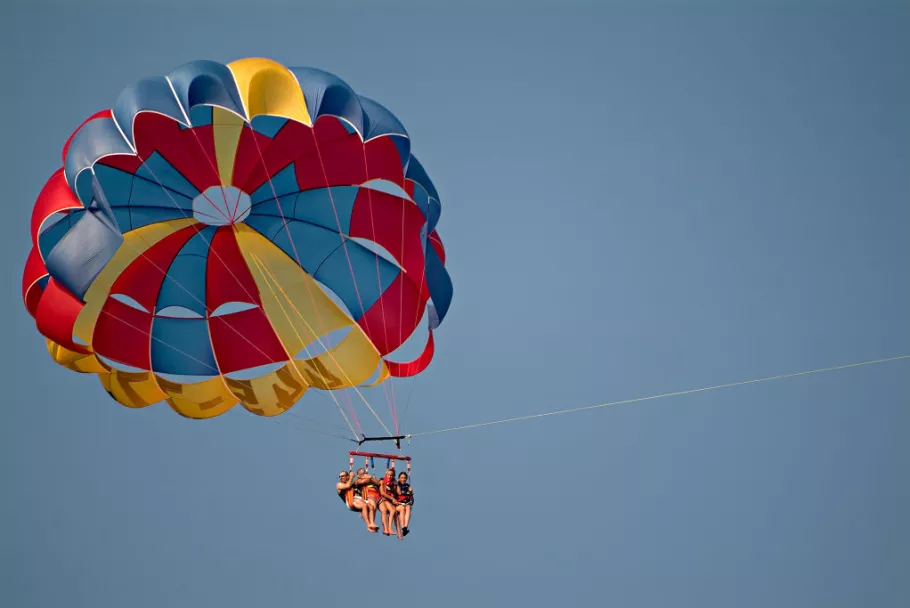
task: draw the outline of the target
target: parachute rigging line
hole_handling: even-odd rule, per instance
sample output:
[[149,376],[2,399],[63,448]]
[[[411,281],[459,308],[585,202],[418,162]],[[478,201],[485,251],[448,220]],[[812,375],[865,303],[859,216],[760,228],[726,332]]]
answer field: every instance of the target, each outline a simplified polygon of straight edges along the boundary
[[[170,343],[155,336],[143,329],[135,326],[121,318],[117,315],[109,311],[101,309],[100,313],[109,316],[124,325],[144,335],[153,341],[157,342],[189,359],[194,361],[217,372],[218,370],[203,362]],[[165,271],[143,252],[128,242],[124,241],[125,244],[129,244],[132,249],[159,271],[163,274],[171,277],[175,285],[182,289],[196,301],[205,306],[201,301],[176,279]],[[348,441],[357,442],[355,440],[313,429],[298,429],[343,439]],[[248,344],[255,349],[262,353],[261,349],[239,331],[232,327],[237,335],[243,339]],[[357,434],[348,421],[348,425],[353,435],[357,438]],[[161,186],[161,183],[152,171],[151,173]],[[217,252],[213,250],[213,254],[220,259]],[[270,418],[268,420],[278,423],[279,422]],[[171,199],[176,205],[176,201],[171,197]],[[341,415],[345,416],[343,410]],[[167,190],[162,185],[163,190]],[[199,237],[204,240],[204,236]]]
[[[276,191],[261,148],[255,136],[254,135],[253,140],[259,158],[259,162],[266,174],[266,177],[272,193],[273,199],[276,203],[282,221],[283,227],[288,237],[297,264],[302,267],[300,256],[297,249],[296,244],[290,231],[289,225],[285,216]],[[344,396],[348,397],[347,403],[345,403],[345,407],[351,415],[355,422],[360,433],[363,434],[362,428],[354,410],[352,401],[345,389],[342,393],[342,401],[344,401]],[[315,296],[313,295],[312,288],[308,281],[306,284],[308,294],[316,312],[317,319],[324,333],[325,325],[318,307],[315,304]],[[338,363],[331,352],[320,340],[320,344],[325,350],[336,364]],[[347,417],[339,404],[332,391],[330,393],[338,406],[344,418],[347,422]],[[314,131],[314,139],[315,137],[315,123],[311,126]],[[364,402],[369,406],[368,402],[360,395]],[[299,316],[303,320],[302,315],[297,311]],[[323,377],[323,382],[325,379],[320,369],[320,373]],[[354,432],[356,438],[358,433]],[[379,420],[382,427],[382,421]],[[350,427],[350,422],[347,423]],[[375,417],[375,412],[373,412]],[[239,205],[239,196],[238,203]]]
[[[316,126],[314,121],[313,127],[310,131],[317,155],[336,223],[342,242],[342,246],[351,275],[356,295],[362,316],[366,313],[347,246],[347,240],[343,234],[340,219],[316,133]],[[397,414],[393,399],[389,400],[387,389],[383,387],[396,431],[398,432]],[[380,293],[382,292],[381,279],[378,256],[376,256],[377,282]],[[383,327],[384,333],[387,337],[387,322],[384,312],[384,301],[380,296],[380,303],[383,314]],[[367,192],[372,222],[373,215],[372,202],[372,193],[369,188]],[[374,412],[373,412],[386,432],[391,433]],[[365,163],[365,176],[369,178],[369,168]],[[363,156],[366,161],[366,150],[364,145]],[[373,224],[373,234],[375,243],[375,224]],[[366,323],[369,332],[369,322],[367,318]],[[402,241],[405,236],[402,232]]]
[[858,367],[910,359],[910,354],[887,358],[867,361],[768,377],[681,391],[611,402],[607,403],[560,410],[493,421],[411,434],[406,436],[408,438],[434,435],[532,419],[579,412],[612,406],[680,396],[697,393],[723,389],[808,375],[842,370]]
[[[131,247],[141,255],[140,256],[148,261],[160,272],[165,276],[169,276],[175,284],[206,309],[209,307],[178,280],[163,269],[147,256],[145,252],[135,247]],[[211,253],[217,258],[228,271],[247,296],[253,300],[252,296],[236,275],[228,264],[226,264],[216,249],[211,247],[211,241],[206,239],[203,233],[199,233],[200,239],[204,241],[210,248]],[[165,193],[173,204],[181,213],[186,219],[190,219],[186,211],[182,209],[151,167],[147,164],[148,159],[144,159],[141,164],[149,171],[153,178]],[[265,357],[265,352],[240,331],[229,324],[228,327],[248,344]],[[342,415],[355,438],[358,436],[334,395],[329,390],[329,393]],[[205,157],[211,162],[208,155],[197,136],[195,138],[201,149]],[[179,349],[158,339],[156,339],[185,356],[190,356]],[[306,345],[304,348],[309,358],[310,355],[309,349]],[[152,338],[150,331],[147,335]],[[209,197],[204,197],[210,202]],[[218,207],[212,202],[213,207]],[[129,242],[124,239],[124,243]],[[360,426],[358,421],[357,425]]]
[[[256,147],[260,162],[265,172],[273,194],[274,200],[278,203],[278,198],[272,181],[271,176],[268,171],[261,149],[255,137],[252,137]],[[199,138],[198,134],[196,133],[195,129],[190,129],[198,146],[203,155],[206,159],[213,170],[217,173],[218,171],[217,167],[209,155],[207,151]],[[283,214],[280,203],[277,206],[279,210],[282,214],[282,219],[289,238],[290,243],[294,252],[298,265],[300,265],[300,258],[297,252],[296,245],[291,235],[286,219]],[[338,403],[338,401],[332,392],[330,390],[330,395],[338,408],[349,427],[353,435],[357,438],[357,433],[354,429],[349,420],[347,416],[342,409],[341,404]],[[308,282],[307,283],[308,291],[311,299],[317,312],[318,317],[324,333],[325,326],[322,322],[318,307],[315,306],[315,299],[313,295]],[[322,347],[326,350],[327,354],[335,361],[334,356],[331,352],[331,350],[326,347],[316,333],[308,325],[308,329],[310,329],[311,333],[317,336],[317,340]],[[362,431],[359,421],[353,411],[349,409],[350,412],[357,425],[357,427],[362,435]],[[301,340],[305,344],[304,349],[308,357],[312,358],[309,348],[305,343],[305,341]],[[223,184],[221,184],[222,192],[226,202],[228,200],[225,192]],[[252,297],[246,289],[241,282],[241,288],[247,293],[248,297]],[[300,339],[299,333],[296,330],[296,326],[292,322],[291,326],[295,328],[295,332]],[[235,207],[239,206],[240,198],[239,193],[238,196]],[[265,264],[257,258],[256,256],[257,265]],[[325,381],[325,377],[321,370],[319,370],[324,383]],[[229,270],[236,281],[237,279],[232,270]],[[160,181],[156,177],[156,181],[159,181],[159,185],[163,186]],[[299,375],[299,370],[294,369]],[[288,297],[287,294],[282,294],[286,297]],[[292,356],[289,352],[288,355],[290,357]],[[206,196],[205,198],[211,202]],[[349,404],[348,406],[350,409],[351,407]],[[174,201],[174,202],[176,206],[176,201]],[[380,419],[380,425],[382,422]],[[213,204],[216,208],[218,207]],[[173,197],[170,198],[173,200]],[[268,274],[272,274],[271,272]]]
[[[316,126],[315,121],[310,130],[313,137],[329,196],[333,209],[334,214],[339,228],[339,233],[352,275],[352,279],[361,309],[361,313],[365,312],[354,275],[353,270],[347,250],[347,242],[340,230],[340,223],[329,183],[328,177],[323,164],[321,153],[319,152],[318,141],[315,130]],[[301,260],[291,233],[289,225],[285,216],[271,176],[269,172],[260,146],[256,138],[252,137],[262,166],[266,171],[266,176],[272,193],[273,199],[276,203],[285,230],[289,240],[298,265],[302,266]],[[387,433],[392,434],[359,389],[355,385],[354,390]],[[317,311],[317,316],[321,324],[322,319],[315,304],[315,298],[312,292],[312,288],[307,281],[307,290],[313,304]],[[343,367],[337,363],[330,349],[325,350],[344,374]],[[303,316],[290,300],[288,296],[288,301],[295,310],[300,318],[306,323],[306,321]],[[273,280],[277,281],[273,275]]]
[[[394,377],[389,378],[390,389],[383,387],[392,417],[396,434],[400,431],[394,388]],[[368,189],[367,192],[372,240],[377,242],[372,193],[372,189]],[[385,299],[380,299],[383,322],[383,336],[388,344],[388,323],[385,311]],[[404,256],[404,232],[405,208],[402,204],[402,234],[400,259],[403,264]],[[370,175],[368,159],[364,145],[362,152],[366,177]],[[381,278],[379,262],[379,256],[375,257],[378,286],[381,292]],[[402,322],[403,308],[399,308],[399,339],[397,343],[401,344]],[[399,290],[399,299],[403,302],[403,281]],[[405,183],[400,186],[405,190]],[[404,171],[401,176],[404,180]],[[391,391],[391,398],[388,396]]]
[[[375,411],[367,399],[362,394],[354,385],[354,390],[361,398],[365,404],[387,433],[392,434]],[[312,333],[312,329],[302,314],[287,294],[285,293],[285,297],[290,305]],[[332,358],[338,366],[341,373],[350,381],[350,379],[342,366],[339,365],[332,354]],[[266,267],[266,271],[272,280],[277,284],[277,279],[273,273]],[[263,263],[254,253],[253,259],[257,261],[257,265]],[[331,349],[326,349],[327,354],[331,352]],[[324,343],[322,347],[326,348]],[[321,340],[317,338],[320,342],[322,344]]]
[[[119,322],[144,335],[153,341],[160,343],[185,357],[217,372],[218,370],[190,355],[179,348],[163,340],[140,328],[134,326],[110,312],[102,309],[101,313],[113,318]],[[131,244],[128,240],[124,240],[124,244],[128,244],[139,256],[149,262],[153,267],[164,275],[170,277],[174,284],[185,292],[206,309],[209,308],[194,294],[178,280],[148,257],[146,253]],[[141,163],[149,172],[174,205],[177,210],[181,212],[185,219],[190,219],[185,210],[180,208],[173,196],[158,177],[154,171],[147,163],[147,159]],[[212,247],[211,252],[219,260],[241,287],[248,297],[252,297],[233,272],[229,265],[225,264],[223,260],[216,250]],[[260,348],[241,332],[229,324],[233,332],[261,354],[266,355]],[[358,436],[336,400],[337,405],[355,438]],[[209,244],[204,235],[200,233],[200,239]],[[310,351],[305,347],[308,356]],[[330,396],[335,396],[329,391]]]

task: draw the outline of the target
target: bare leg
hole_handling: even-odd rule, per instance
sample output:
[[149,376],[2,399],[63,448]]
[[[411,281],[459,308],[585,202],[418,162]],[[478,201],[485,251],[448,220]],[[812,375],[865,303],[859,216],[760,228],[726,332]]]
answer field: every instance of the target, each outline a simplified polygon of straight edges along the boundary
[[363,519],[369,532],[374,532],[371,526],[371,523],[369,517],[369,510],[368,506],[365,502],[361,510],[362,519]]
[[403,524],[401,525],[408,529],[411,515],[411,505],[404,505],[402,514],[403,518]]
[[368,527],[371,532],[375,533],[379,528],[375,524],[376,504],[371,501],[367,501],[368,515]]
[[389,508],[391,505],[386,500],[380,504],[379,508],[381,513],[381,517],[383,530],[383,535],[391,535],[390,522],[390,517]]
[[403,539],[403,525],[401,517],[402,511],[402,506],[400,505],[395,507],[394,506],[393,518],[395,525],[395,529],[398,539]]
[[354,503],[355,508],[359,507],[359,511],[364,522],[367,527],[368,531],[372,532],[371,526],[369,518],[369,514],[368,503],[365,501],[359,500]]
[[405,528],[406,526],[405,511],[406,505],[399,505],[396,509],[398,524],[399,528]]
[[397,514],[397,507],[388,502],[387,507],[387,516],[388,516],[390,532],[397,534],[398,523]]

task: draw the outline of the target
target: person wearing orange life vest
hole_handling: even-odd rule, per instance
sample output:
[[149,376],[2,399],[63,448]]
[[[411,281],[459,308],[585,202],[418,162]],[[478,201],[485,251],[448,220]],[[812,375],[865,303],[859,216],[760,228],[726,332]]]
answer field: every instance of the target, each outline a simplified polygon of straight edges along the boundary
[[395,472],[394,468],[390,468],[386,472],[379,485],[380,497],[379,504],[379,508],[383,525],[383,534],[388,536],[395,532],[399,539],[403,537],[399,525],[397,517],[397,509],[398,503],[395,491]]
[[[354,482],[355,487],[361,487],[363,498],[367,505],[369,521],[375,525],[375,516],[377,508],[382,500],[386,499],[394,501],[395,497],[388,493],[384,487],[382,482],[371,475],[367,473],[365,469],[359,469],[357,478]],[[383,517],[384,534],[389,535],[387,520]],[[372,533],[377,530],[371,530]]]
[[[370,517],[369,507],[363,496],[362,487],[355,485],[356,479],[352,473],[343,471],[339,473],[339,481],[336,485],[336,491],[338,495],[351,511],[360,513],[367,527],[368,532],[373,533],[377,532],[378,528]],[[365,470],[361,469],[357,472],[359,476]]]

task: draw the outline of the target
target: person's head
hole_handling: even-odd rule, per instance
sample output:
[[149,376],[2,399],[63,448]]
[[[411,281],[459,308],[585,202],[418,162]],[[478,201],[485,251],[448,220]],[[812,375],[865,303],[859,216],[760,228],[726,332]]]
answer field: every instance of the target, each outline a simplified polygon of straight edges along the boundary
[[339,474],[339,482],[344,483],[348,481],[350,473],[346,471],[341,471]]
[[362,477],[366,475],[366,470],[363,468],[359,468],[356,473],[357,475],[357,477]]
[[385,479],[390,480],[394,479],[395,472],[395,468],[391,468],[387,470],[385,474]]
[[407,483],[408,479],[408,474],[405,472],[403,472],[398,475],[398,482],[402,484]]

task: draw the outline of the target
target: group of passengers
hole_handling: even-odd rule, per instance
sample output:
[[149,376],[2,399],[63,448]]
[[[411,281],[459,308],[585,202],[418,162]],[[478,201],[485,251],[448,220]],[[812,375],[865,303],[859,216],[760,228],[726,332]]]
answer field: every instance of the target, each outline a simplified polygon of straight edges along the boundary
[[381,480],[368,473],[365,468],[360,468],[354,473],[343,471],[339,473],[339,481],[335,487],[338,495],[351,511],[360,512],[369,533],[375,533],[380,529],[375,523],[376,510],[380,512],[384,536],[395,534],[400,540],[409,533],[409,525],[414,498],[407,473],[403,472],[398,475],[396,480],[394,468],[389,468]]

